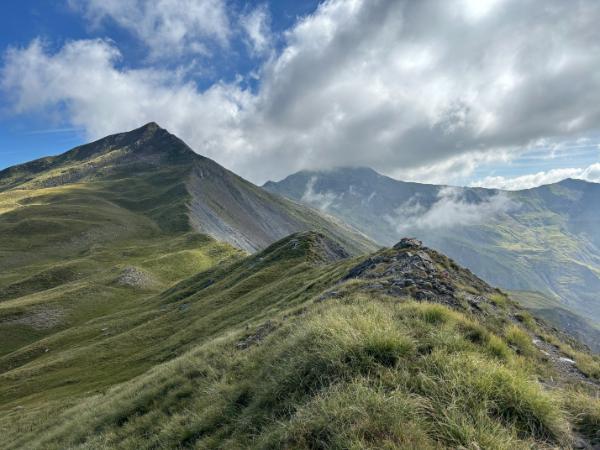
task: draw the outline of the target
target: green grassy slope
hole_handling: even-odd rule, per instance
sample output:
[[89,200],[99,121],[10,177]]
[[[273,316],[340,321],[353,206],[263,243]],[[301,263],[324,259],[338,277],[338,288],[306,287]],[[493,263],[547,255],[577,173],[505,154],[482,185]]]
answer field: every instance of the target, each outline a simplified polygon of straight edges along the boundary
[[[152,125],[133,132],[115,136],[78,148],[59,156],[5,170],[0,175],[0,368],[7,389],[2,393],[3,402],[10,399],[4,395],[12,389],[18,395],[40,396],[51,401],[53,388],[67,392],[81,392],[89,387],[84,380],[89,378],[94,386],[108,386],[117,381],[127,380],[153,364],[150,360],[143,366],[119,367],[123,361],[117,353],[105,366],[91,353],[82,352],[80,348],[110,338],[124,319],[126,323],[141,323],[149,318],[144,301],[184,278],[222,262],[241,257],[243,252],[193,231],[189,223],[187,203],[191,200],[185,184],[192,152],[172,143],[178,144]],[[46,367],[47,360],[61,368]],[[105,375],[100,377],[91,367]]]
[[[486,285],[442,255],[426,249],[385,249],[368,257],[346,258],[344,250],[321,234],[305,233],[288,237],[257,254],[214,267],[189,278],[158,295],[147,298],[133,309],[92,322],[74,332],[96,334],[65,355],[49,353],[0,377],[0,431],[5,436],[1,448],[351,448],[552,448],[599,442],[600,404],[597,398],[600,363],[527,314],[503,294]],[[105,383],[116,370],[138,375],[111,387]],[[577,365],[563,365],[559,357],[574,357]],[[16,379],[32,379],[23,387]],[[107,327],[110,336],[97,332]],[[69,371],[84,366],[87,370]]]
[[[68,377],[79,372],[98,381],[90,366],[100,370],[102,363],[93,363],[95,354],[83,353],[78,349],[87,343],[95,343],[117,332],[110,326],[121,321],[113,317],[129,316],[136,322],[147,320],[147,309],[143,300],[162,291],[182,279],[220,263],[243,255],[242,251],[181,227],[185,214],[178,217],[172,206],[177,203],[177,177],[169,178],[172,173],[150,171],[126,182],[122,179],[94,181],[47,188],[25,189],[0,193],[4,212],[0,218],[0,237],[2,276],[0,287],[0,371],[7,376],[5,383],[17,392],[25,392],[31,384],[37,387],[36,393],[51,399],[51,387],[83,389],[85,382],[75,382]],[[126,369],[118,370],[119,357],[110,361],[104,385],[133,376]],[[61,371],[46,368],[45,361],[59,359]],[[132,198],[137,200],[134,205],[126,205]],[[153,182],[160,175],[163,184]],[[38,383],[38,376],[47,377]]]
[[[10,367],[46,350],[46,338],[79,326],[89,320],[129,307],[140,299],[164,289],[181,279],[242,252],[192,232],[188,222],[186,203],[189,199],[185,189],[186,160],[176,147],[154,152],[152,133],[136,130],[131,137],[126,134],[73,150],[67,154],[45,160],[44,171],[26,166],[4,170],[0,177],[0,245],[0,353],[3,367]],[[142,150],[111,148],[115,140],[133,147],[146,143]]]

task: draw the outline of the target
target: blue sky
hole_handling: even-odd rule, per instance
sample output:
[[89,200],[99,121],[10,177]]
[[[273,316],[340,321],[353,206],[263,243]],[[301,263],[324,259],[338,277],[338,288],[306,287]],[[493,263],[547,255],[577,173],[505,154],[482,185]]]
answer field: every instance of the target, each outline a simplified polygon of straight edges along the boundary
[[517,189],[573,177],[600,182],[600,30],[600,6],[594,1],[455,0],[451,1],[352,0],[251,2],[227,0],[23,0],[0,5],[0,168],[63,151],[90,140],[155,121],[187,141],[192,148],[259,184],[304,168],[323,169],[341,165],[369,166],[397,178],[428,182],[477,185]]

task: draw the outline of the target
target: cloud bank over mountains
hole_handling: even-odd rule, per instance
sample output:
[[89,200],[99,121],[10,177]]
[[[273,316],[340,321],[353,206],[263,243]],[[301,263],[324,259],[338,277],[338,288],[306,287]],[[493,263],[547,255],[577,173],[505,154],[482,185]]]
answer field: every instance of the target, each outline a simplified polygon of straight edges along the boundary
[[412,198],[395,210],[393,215],[387,215],[383,218],[396,228],[399,234],[417,230],[434,230],[488,223],[496,219],[502,214],[516,209],[520,206],[504,192],[498,192],[478,202],[468,201],[463,188],[445,187],[439,191],[436,199],[431,206],[427,207],[420,203],[418,198]]
[[[45,113],[63,123],[84,128],[91,139],[155,121],[185,139],[194,149],[257,182],[274,179],[303,168],[324,168],[342,165],[370,166],[386,174],[425,181],[438,181],[470,173],[481,164],[514,159],[541,140],[553,142],[596,134],[600,125],[600,3],[591,1],[466,0],[462,1],[332,0],[323,2],[314,13],[300,19],[278,39],[284,43],[275,49],[266,6],[231,14],[224,0],[154,0],[150,2],[85,0],[77,9],[93,27],[109,20],[135,35],[148,48],[148,62],[142,67],[128,67],[117,44],[109,39],[72,40],[56,51],[39,39],[6,52],[0,85],[11,99],[13,113]],[[185,56],[227,52],[234,34],[243,35],[250,52],[261,60],[258,68],[231,81],[220,81],[203,88],[188,75]],[[521,180],[505,181],[497,177],[483,180],[484,185],[503,187],[537,181]],[[154,62],[166,58],[181,58],[175,68]],[[254,88],[243,81],[257,79]]]

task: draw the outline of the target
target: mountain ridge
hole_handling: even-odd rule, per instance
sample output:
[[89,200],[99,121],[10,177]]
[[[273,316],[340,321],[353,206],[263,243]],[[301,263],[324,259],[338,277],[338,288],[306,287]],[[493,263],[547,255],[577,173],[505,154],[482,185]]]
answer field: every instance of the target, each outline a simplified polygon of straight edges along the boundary
[[[180,139],[152,123],[131,132],[121,133],[71,150],[57,156],[3,170],[0,181],[0,288],[0,355],[18,352],[25,348],[34,348],[49,337],[111,311],[118,312],[152,293],[157,293],[184,278],[215,264],[267,246],[285,235],[314,228],[324,233],[351,254],[359,254],[375,247],[368,239],[350,228],[304,206],[265,191],[238,177],[209,159],[196,154]],[[191,175],[202,170],[212,173],[197,188],[200,193],[190,193]],[[210,223],[191,209],[199,205],[212,214]]]
[[[0,189],[6,189],[24,182],[28,181],[27,176],[33,177],[41,172],[61,167],[69,163],[85,161],[93,156],[108,153],[121,147],[130,147],[135,153],[147,153],[158,150],[146,144],[153,140],[162,139],[162,144],[171,152],[176,149],[175,153],[181,156],[193,152],[183,141],[161,128],[153,121],[134,130],[115,134],[81,145],[55,156],[44,157],[28,162],[0,170]],[[12,176],[17,178],[11,182],[6,181]],[[164,148],[160,153],[166,154]]]
[[[137,172],[163,170],[165,166],[171,167],[180,174],[183,183],[177,189],[180,196],[188,198],[187,215],[190,226],[199,232],[211,235],[247,251],[256,251],[292,232],[314,228],[333,233],[338,241],[349,247],[351,251],[364,251],[375,248],[365,236],[336,220],[269,193],[227,170],[211,159],[197,154],[183,141],[154,122],[128,132],[115,134],[75,148],[56,156],[43,158],[0,171],[0,192],[15,189],[55,187],[89,181],[111,179],[117,177],[127,178]],[[184,219],[179,219],[179,228],[185,228]]]
[[261,186],[266,187],[276,186],[288,179],[293,178],[301,174],[314,175],[325,175],[336,172],[343,172],[346,174],[366,174],[372,177],[378,177],[387,179],[400,183],[424,186],[447,187],[453,187],[461,189],[480,189],[497,192],[513,192],[534,190],[543,187],[563,184],[600,184],[600,183],[592,181],[569,177],[563,179],[556,182],[542,184],[534,187],[518,189],[507,189],[478,186],[450,185],[401,180],[381,173],[369,166],[336,166],[329,169],[303,169],[288,175],[279,180],[268,180]]

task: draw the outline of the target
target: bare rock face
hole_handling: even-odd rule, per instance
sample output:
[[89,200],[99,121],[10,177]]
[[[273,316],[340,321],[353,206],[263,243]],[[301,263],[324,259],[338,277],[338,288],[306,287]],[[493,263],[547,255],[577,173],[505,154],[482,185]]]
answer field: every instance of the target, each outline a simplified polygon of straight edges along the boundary
[[398,243],[394,245],[393,249],[406,249],[411,248],[416,249],[422,247],[422,243],[419,239],[406,237],[401,239]]
[[[440,254],[431,249],[424,247],[420,241],[410,238],[404,238],[394,248],[385,250],[371,256],[350,269],[343,280],[354,279],[369,280],[363,289],[383,291],[389,295],[400,297],[411,297],[417,300],[433,301],[452,306],[458,306],[468,293],[459,292],[458,285],[468,285],[476,287],[479,292],[487,294],[494,292],[492,288],[469,271],[461,268]],[[481,299],[476,296],[470,295],[471,299],[466,299],[473,310],[478,310]]]

